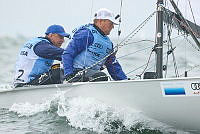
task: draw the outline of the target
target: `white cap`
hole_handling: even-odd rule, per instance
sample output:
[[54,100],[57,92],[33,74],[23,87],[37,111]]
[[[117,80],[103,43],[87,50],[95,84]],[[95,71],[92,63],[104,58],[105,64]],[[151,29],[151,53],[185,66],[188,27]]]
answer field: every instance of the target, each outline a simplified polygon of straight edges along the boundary
[[107,19],[111,21],[116,25],[118,25],[117,20],[116,22],[115,17],[113,13],[109,10],[105,8],[102,8],[100,9],[95,13],[94,20],[97,19]]

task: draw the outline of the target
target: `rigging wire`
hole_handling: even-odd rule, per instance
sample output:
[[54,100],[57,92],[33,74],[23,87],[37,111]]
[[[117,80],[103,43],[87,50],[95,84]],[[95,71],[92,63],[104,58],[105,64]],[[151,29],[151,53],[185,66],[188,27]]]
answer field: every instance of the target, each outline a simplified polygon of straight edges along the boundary
[[[116,51],[118,51],[119,39],[121,34],[122,5],[123,5],[123,1],[121,0],[121,3],[120,2],[119,25],[118,25],[118,39],[117,39],[117,50]],[[116,17],[117,17],[117,16]],[[116,18],[117,19],[117,18]]]
[[[184,38],[195,50],[199,51],[199,47],[198,49],[188,38],[184,36]],[[199,67],[200,67],[200,65],[194,65],[196,66],[192,67],[188,70],[185,69],[185,73],[186,71],[187,73],[190,72],[195,69]],[[180,75],[181,76],[186,75],[184,74],[186,73]],[[188,64],[186,63],[185,63],[186,65]]]
[[[139,69],[144,68],[142,67],[147,66],[147,63],[146,63],[142,65],[137,68],[135,68],[135,69],[130,71],[127,73],[125,74],[128,75],[138,70]],[[142,49],[134,52],[126,55],[126,56],[137,53],[138,52],[151,48],[153,47],[148,47],[143,49]],[[183,36],[179,35],[173,38],[170,39],[173,40],[174,40]],[[168,55],[167,56],[167,52],[170,50],[167,51],[163,53],[166,53],[166,56],[163,57],[163,59],[166,59]],[[153,68],[154,66],[153,64],[153,66],[145,70],[147,71]],[[153,61],[155,60],[151,60],[151,61],[148,62],[150,63],[155,62]],[[118,57],[121,58],[126,57],[124,56],[120,56],[122,57]],[[179,42],[177,46],[182,44],[180,43]],[[165,41],[164,41],[164,43],[169,43]],[[163,45],[170,46],[166,44],[165,44]]]
[[[174,66],[176,78],[177,77],[183,76],[181,75],[179,76],[179,75],[176,62],[175,56],[172,50],[173,57]],[[171,39],[172,40],[171,36],[169,36],[168,39],[168,51],[169,51],[173,49],[174,49],[172,45]],[[194,46],[195,45],[191,43],[191,42],[185,35],[184,38],[191,44],[192,44],[192,45],[195,49],[199,51],[199,49]],[[136,69],[135,69],[128,73],[126,74],[129,74],[144,66],[144,65],[140,67]],[[193,68],[196,68],[200,66],[200,65],[196,65],[196,66],[187,71],[187,72],[191,70],[193,70]],[[170,54],[167,54],[167,59],[166,66],[168,62],[168,55]],[[192,8],[191,10],[192,14],[193,14]],[[182,36],[184,35],[179,35],[179,37]],[[196,33],[194,31],[191,32]],[[170,29],[172,29],[171,26]],[[194,20],[194,15],[193,18]],[[145,65],[147,65],[146,63]],[[190,6],[191,8],[191,5]],[[195,23],[196,25],[196,22]],[[187,26],[186,27],[187,29]],[[198,34],[198,31],[197,32]]]
[[[169,56],[167,53],[167,55],[166,64],[165,62],[166,68],[168,66],[168,62]],[[169,25],[167,23],[168,35],[172,34],[171,33],[170,29],[171,30],[170,28],[169,30]],[[168,69],[165,70],[165,75],[164,75],[166,79]],[[168,52],[170,50],[169,45],[169,41],[167,39],[168,46],[167,44],[168,48]],[[168,37],[168,39],[169,39],[169,38]]]
[[198,33],[199,33],[196,22],[193,12],[192,7],[190,1],[191,0],[188,0],[188,1],[192,15],[193,19],[197,32]]
[[179,0],[177,0],[177,4],[176,4],[178,8]]
[[[119,59],[129,56],[138,52],[146,50],[152,48],[152,46],[148,47],[146,47],[142,49],[140,49],[134,52],[127,54],[121,56],[116,59]],[[151,40],[141,40],[133,42],[127,43],[127,45],[131,44],[129,45],[138,43],[143,42],[148,42],[155,43],[155,41]],[[180,38],[182,36],[180,35],[178,36],[170,39],[173,40],[177,38]],[[163,43],[167,43],[169,41],[166,40],[164,41],[163,42]],[[162,44],[165,45],[167,44]]]
[[[184,73],[185,71],[184,75],[185,74],[187,73],[186,69],[187,71],[187,55],[186,57],[187,53],[186,48],[186,43],[184,43],[184,49],[185,47],[184,51],[185,49],[184,54]],[[186,17],[188,13],[189,16],[187,9],[187,7],[186,4],[187,6],[186,0],[185,1],[185,7],[186,5],[185,10],[185,15]],[[187,35],[187,30],[186,33]],[[191,6],[190,5],[190,7],[191,7]],[[185,76],[186,76],[187,75],[185,75]]]
[[[176,77],[180,77],[179,76],[178,70],[175,57],[173,50],[172,52],[172,54],[174,66],[175,71],[174,69],[176,76]],[[172,37],[168,36],[170,45],[169,45],[171,50],[172,50],[174,49],[172,45],[171,38]]]
[[142,73],[138,75],[140,77],[141,79],[141,77],[145,72],[150,62],[151,57],[154,50],[152,50],[149,56],[146,66],[142,72]]
[[[153,47],[147,47],[143,49],[141,49],[132,53],[127,54],[120,57],[117,58],[123,58],[132,54],[134,54],[141,51],[151,48]],[[143,68],[145,65],[147,67],[148,66],[146,62],[145,64],[133,70],[129,71],[126,75],[130,74],[141,68]],[[167,53],[170,51],[173,52],[174,48],[170,49],[170,46],[169,41],[164,41],[164,43],[168,43],[168,45],[166,44],[168,47],[169,48],[167,52],[164,53]],[[180,35],[177,36],[173,38],[169,38],[171,39],[171,41],[178,38],[183,37]],[[141,42],[146,40],[140,40],[142,41],[133,42],[131,43],[136,43]],[[165,54],[167,55],[163,58],[164,60],[167,56],[168,59],[168,55],[171,54],[170,52],[169,54]],[[146,71],[152,68],[154,66],[151,67],[147,69],[145,69]],[[151,63],[154,61],[152,60],[147,63]],[[155,41],[147,40],[146,41],[154,42]],[[175,73],[176,76],[178,76],[178,73]],[[169,62],[166,62],[166,66],[167,64]],[[181,44],[179,43],[178,43],[179,45]],[[179,71],[174,71],[177,72]],[[174,65],[176,65],[175,63]],[[139,76],[138,74],[137,76]]]
[[124,44],[123,46],[134,44],[134,43],[147,42],[155,43],[156,42],[152,40],[148,40],[147,39],[143,40],[132,42]]
[[[185,72],[189,72],[195,69],[195,68],[199,68],[200,66],[200,64],[199,64],[197,65],[196,65],[192,67],[188,70]],[[184,73],[180,75],[180,76],[184,76]]]
[[[167,42],[168,46],[167,44],[168,48],[167,57],[165,66],[167,67],[168,65],[169,54],[173,53],[172,54],[174,66],[174,69],[176,77],[180,76],[179,75],[177,66],[175,57],[174,52],[173,52],[175,48],[173,48],[172,43],[171,35],[172,31],[172,24],[171,24],[168,22],[166,22],[167,28]],[[165,77],[166,79],[168,69],[166,69],[165,72]],[[168,13],[166,12],[168,11],[164,10],[165,13]],[[166,20],[169,21],[171,20]]]
[[92,0],[91,8],[90,13],[90,19],[93,19],[91,18],[93,15],[93,10],[94,4],[94,0]]
[[[199,51],[199,48],[198,48],[192,43],[193,42],[189,40],[187,36],[184,36],[184,38],[195,50]],[[192,67],[190,67],[190,69],[184,71],[186,72],[190,72],[194,70],[195,69],[200,67],[200,64],[199,64],[197,65],[196,65]],[[184,73],[179,76],[184,76],[186,74]]]
[[[168,45],[166,46],[168,46],[167,57],[165,66],[167,67],[168,65],[169,54],[171,54],[172,52],[174,67],[176,77],[178,77],[178,71],[175,58],[174,52],[173,52],[175,48],[172,47],[171,37],[172,29],[172,24],[171,24],[167,22],[166,24],[167,26],[167,41]],[[167,70],[169,69],[165,69],[165,79],[167,75]]]
[[[85,68],[86,64],[86,59],[87,61],[86,56],[88,50],[89,36],[89,30],[87,36],[86,47],[85,45],[86,49],[85,48],[86,51],[84,55],[84,62],[83,60],[84,64],[83,62],[84,66],[83,68]],[[92,18],[93,14],[92,16],[93,12],[93,0],[91,0],[92,2],[90,10],[90,19],[92,19]],[[85,71],[82,72],[83,76],[82,74],[81,78],[83,80],[85,76]]]
[[137,27],[129,34],[119,43],[119,46],[123,46],[127,44],[125,43],[129,43],[127,42],[129,41],[141,30],[150,19],[151,18],[155,15],[156,11],[155,11],[149,15],[142,23],[137,26],[139,27]]
[[[195,35],[198,35],[198,30],[197,33],[195,32],[191,28],[189,28],[190,27],[184,24],[184,26],[187,29],[191,30]],[[191,4],[190,4],[190,1],[188,0],[189,4],[190,4],[190,8],[193,16],[193,19],[194,19],[195,25],[196,27],[198,26],[196,25],[195,19],[194,19],[193,11],[192,11]],[[189,43],[192,44],[193,47],[197,50],[198,50],[185,35],[184,37]],[[183,27],[183,25],[180,20],[178,20],[177,18],[175,18],[178,22],[180,22],[180,24],[182,24]],[[176,63],[174,62],[174,66],[177,68]],[[178,71],[175,70],[175,73],[178,75]],[[185,57],[185,65],[186,65],[186,57]],[[185,72],[186,72],[186,66],[185,66]],[[172,47],[172,44],[171,44],[171,47]],[[173,57],[174,57],[174,54],[173,54]],[[166,77],[166,74],[165,77]],[[167,63],[166,64],[167,65]],[[197,28],[196,29],[197,29]],[[170,42],[171,42],[171,41]],[[186,52],[185,52],[186,53]],[[186,54],[185,55],[186,55]],[[168,61],[167,61],[168,62]]]
[[[147,64],[147,63],[144,64],[138,67],[133,70],[132,70],[125,74],[128,75],[138,70],[139,69],[143,68],[145,66],[146,68]],[[167,55],[167,52],[169,51],[163,52],[166,54],[163,58],[163,60],[166,59]],[[154,67],[154,63],[152,66],[145,70],[147,71],[153,68]],[[148,64],[151,63],[155,62],[155,59],[154,61],[153,59],[149,61]],[[140,75],[135,75],[138,76]],[[200,65],[199,64],[199,66],[200,66]],[[131,76],[132,76],[132,75],[131,74]]]
[[187,46],[186,43],[184,43],[185,51],[184,50],[185,55],[184,59],[185,59],[184,65],[185,65],[184,71],[186,74],[187,70],[186,72],[187,68],[187,55],[186,57],[187,53],[187,49],[186,51]]
[[[84,66],[86,66],[86,55],[88,50],[89,36],[89,30],[88,32],[86,46],[86,50],[85,48],[86,51],[84,57]],[[90,12],[90,19],[92,19],[93,13],[93,0],[92,1]],[[84,73],[84,72],[83,71],[83,73]],[[84,75],[83,76],[84,78]]]
[[199,48],[195,47],[197,46],[193,44],[192,41],[189,40],[187,36],[184,36],[184,38],[195,50],[200,51]]
[[136,51],[122,56],[121,56],[116,59],[120,59],[128,56],[136,53],[142,51],[152,48],[152,46],[148,47],[147,47]]

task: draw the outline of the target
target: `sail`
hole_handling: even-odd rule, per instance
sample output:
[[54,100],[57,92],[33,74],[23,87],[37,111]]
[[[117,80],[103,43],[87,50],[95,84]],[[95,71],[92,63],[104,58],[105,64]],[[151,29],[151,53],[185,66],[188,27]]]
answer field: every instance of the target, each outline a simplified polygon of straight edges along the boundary
[[187,34],[189,34],[188,30],[190,30],[190,28],[191,28],[192,31],[197,38],[200,38],[200,26],[186,19],[185,19],[190,27],[187,27],[184,23],[179,16],[179,15],[174,12],[170,11],[170,10],[165,8],[164,12],[164,16],[163,18],[165,23],[170,24],[175,28],[184,32]]

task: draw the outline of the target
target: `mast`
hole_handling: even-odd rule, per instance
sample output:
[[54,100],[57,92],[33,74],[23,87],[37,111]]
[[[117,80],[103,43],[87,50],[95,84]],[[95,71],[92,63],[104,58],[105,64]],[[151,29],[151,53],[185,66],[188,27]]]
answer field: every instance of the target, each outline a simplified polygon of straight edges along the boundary
[[156,22],[156,43],[155,47],[156,57],[156,70],[157,78],[163,78],[163,0],[157,0],[157,7]]
[[175,11],[179,16],[183,22],[186,26],[186,27],[190,28],[187,30],[195,42],[200,49],[200,44],[196,37],[192,31],[191,27],[190,26],[186,20],[184,18],[182,14],[178,8],[173,0],[170,0],[171,3]]

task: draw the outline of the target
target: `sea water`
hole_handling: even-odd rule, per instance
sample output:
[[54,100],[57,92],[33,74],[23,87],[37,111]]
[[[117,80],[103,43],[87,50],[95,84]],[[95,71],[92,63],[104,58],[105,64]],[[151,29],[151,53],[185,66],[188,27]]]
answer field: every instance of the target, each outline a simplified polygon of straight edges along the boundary
[[[99,134],[97,133],[107,134],[111,133],[116,134],[190,134],[188,133],[177,129],[145,116],[139,111],[126,107],[118,107],[106,104],[98,101],[93,98],[84,98],[78,97],[67,99],[64,98],[64,93],[60,92],[54,96],[51,100],[47,100],[40,104],[32,104],[28,102],[24,103],[15,103],[9,109],[0,108],[0,134]],[[134,43],[125,46],[118,51],[117,57],[122,57],[118,59],[130,79],[139,79],[143,70],[144,70],[153,46],[153,42],[139,42],[138,43]],[[26,37],[20,36],[16,38],[4,37],[0,38],[0,47],[1,45],[0,54],[0,91],[8,90],[12,90],[12,81],[13,81],[15,62],[17,58],[17,54],[21,46],[27,39]],[[189,70],[188,75],[190,76],[199,74],[198,61],[199,53],[193,54],[196,50],[192,47],[188,47],[183,42],[181,49],[175,49],[176,64],[180,70],[179,75],[184,74],[184,70]],[[175,77],[173,66],[174,68],[173,58],[169,59],[169,67],[167,76]],[[152,71],[154,68],[154,62],[150,60],[148,71]],[[190,71],[193,67],[195,71]],[[176,44],[180,44],[178,40]],[[151,59],[155,58],[153,55]],[[123,57],[124,55],[128,56]]]

